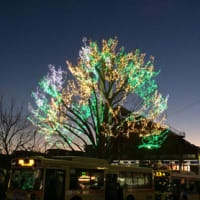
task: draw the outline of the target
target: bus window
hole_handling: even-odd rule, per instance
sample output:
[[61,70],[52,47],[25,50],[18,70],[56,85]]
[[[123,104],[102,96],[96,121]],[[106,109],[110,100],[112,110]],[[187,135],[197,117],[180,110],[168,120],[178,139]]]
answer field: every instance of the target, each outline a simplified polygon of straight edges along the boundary
[[122,187],[127,188],[152,188],[152,175],[150,174],[137,173],[125,172],[121,172],[118,177],[118,181]]
[[104,185],[104,172],[103,170],[89,169],[71,168],[70,171],[70,189],[74,190],[81,189],[103,189]]
[[33,169],[35,170],[30,169],[26,169],[22,168],[24,169],[14,169],[11,176],[11,179],[9,188],[12,190],[18,189],[27,190],[41,190],[42,188],[42,172],[44,172],[40,169]]
[[45,191],[44,196],[45,196],[44,200],[60,200],[64,200],[65,182],[65,172],[64,170],[54,169],[48,169],[46,170],[45,183]]

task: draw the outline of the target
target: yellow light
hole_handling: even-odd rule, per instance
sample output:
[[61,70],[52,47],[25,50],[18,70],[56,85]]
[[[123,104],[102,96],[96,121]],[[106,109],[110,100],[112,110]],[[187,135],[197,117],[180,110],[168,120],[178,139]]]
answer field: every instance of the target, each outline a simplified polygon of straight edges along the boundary
[[91,176],[83,175],[85,176],[80,176],[78,179],[79,182],[90,182],[90,180],[94,181],[95,180],[95,176]]
[[30,158],[28,163],[25,163],[23,159],[19,159],[18,162],[18,164],[22,166],[26,166],[30,167],[34,165],[35,163],[35,162],[32,158],[31,160]]
[[152,174],[157,177],[163,177],[167,175],[165,174],[167,173],[158,171]]
[[95,176],[91,176],[91,180],[95,181],[93,180],[95,180]]
[[20,159],[19,158],[18,163],[19,165],[23,165],[24,164],[24,160]]
[[185,183],[185,179],[183,177],[181,180],[181,184],[184,184]]
[[105,167],[97,167],[98,170],[104,170],[108,168]]

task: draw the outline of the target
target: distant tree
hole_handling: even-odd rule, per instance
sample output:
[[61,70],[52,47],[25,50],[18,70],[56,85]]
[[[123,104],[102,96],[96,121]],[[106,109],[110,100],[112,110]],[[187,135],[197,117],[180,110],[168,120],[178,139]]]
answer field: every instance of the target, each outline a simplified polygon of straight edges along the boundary
[[19,107],[13,102],[11,101],[10,103],[6,103],[2,96],[0,99],[0,148],[2,153],[8,155],[9,155],[13,152],[19,150],[30,150],[37,149],[39,150],[37,146],[38,144],[42,145],[42,140],[38,141],[38,134],[36,134],[37,131],[27,119],[27,114],[23,106]]
[[[140,137],[144,137],[144,148],[147,144],[155,148],[160,146],[162,142],[163,123],[165,118],[164,112],[167,107],[167,97],[165,98],[157,91],[158,87],[154,79],[159,73],[154,71],[153,60],[152,56],[146,62],[145,55],[136,50],[135,52],[125,53],[124,48],[117,49],[118,40],[114,39],[110,39],[107,41],[103,40],[101,50],[96,42],[91,41],[83,47],[80,52],[77,65],[73,66],[70,62],[66,61],[72,76],[71,80],[67,80],[66,76],[66,72],[61,69],[56,70],[54,66],[49,66],[51,72],[39,82],[39,86],[37,91],[32,93],[35,100],[36,108],[31,107],[32,116],[28,119],[35,125],[36,125],[50,143],[55,142],[64,145],[73,150],[77,149],[84,151],[84,147],[90,145],[94,151],[98,151],[102,156],[109,152],[111,145],[111,138],[116,138],[122,135],[127,137],[134,132],[140,132]],[[130,96],[139,99],[140,103],[134,106],[130,113],[124,117],[120,117],[122,106],[124,106]],[[154,122],[149,126],[149,121]],[[140,127],[137,126],[139,121]],[[158,135],[160,137],[158,142]]]
[[44,153],[47,149],[48,148],[52,148],[52,146],[51,146],[45,141],[44,136],[43,134],[39,133],[38,129],[36,129],[36,128],[32,126],[32,133],[31,131],[32,138],[27,145],[25,145],[23,150],[33,152]]

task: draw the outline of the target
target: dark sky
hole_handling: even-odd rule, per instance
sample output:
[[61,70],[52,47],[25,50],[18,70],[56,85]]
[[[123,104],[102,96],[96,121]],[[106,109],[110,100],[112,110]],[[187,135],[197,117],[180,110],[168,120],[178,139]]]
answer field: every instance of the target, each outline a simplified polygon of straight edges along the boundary
[[127,51],[139,48],[148,55],[156,56],[155,69],[161,71],[157,79],[159,86],[160,92],[165,95],[170,94],[168,113],[168,123],[175,128],[186,133],[186,139],[197,145],[200,145],[200,80],[199,76],[200,72],[200,2],[197,0],[126,0],[121,1],[115,0],[100,1],[94,0],[68,0],[64,1],[38,0],[13,1],[9,0],[2,0],[0,3],[0,94],[8,98],[13,98],[20,103],[28,103],[31,99],[31,91],[35,90],[38,80],[48,72],[48,64],[53,64],[66,68],[65,60],[67,59],[75,63],[84,36],[91,39],[100,41],[112,37],[117,36],[121,45],[123,45]]

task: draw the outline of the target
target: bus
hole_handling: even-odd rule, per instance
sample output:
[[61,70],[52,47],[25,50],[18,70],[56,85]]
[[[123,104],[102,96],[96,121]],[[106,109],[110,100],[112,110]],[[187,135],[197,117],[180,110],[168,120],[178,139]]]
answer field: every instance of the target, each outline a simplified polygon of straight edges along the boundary
[[154,180],[155,196],[155,200],[164,200],[168,199],[173,200],[200,200],[200,176],[192,172],[175,171],[163,170],[155,170],[153,173]]
[[116,177],[117,181],[120,186],[124,200],[154,200],[154,193],[152,177],[153,176],[152,169],[148,168],[124,166],[114,166],[102,159],[73,156],[58,156],[49,158],[47,157],[40,156],[36,157],[14,159],[11,164],[12,168],[11,176],[9,181],[8,190],[6,196],[6,200],[106,200],[105,196],[110,192],[109,186],[112,183],[113,177]]

